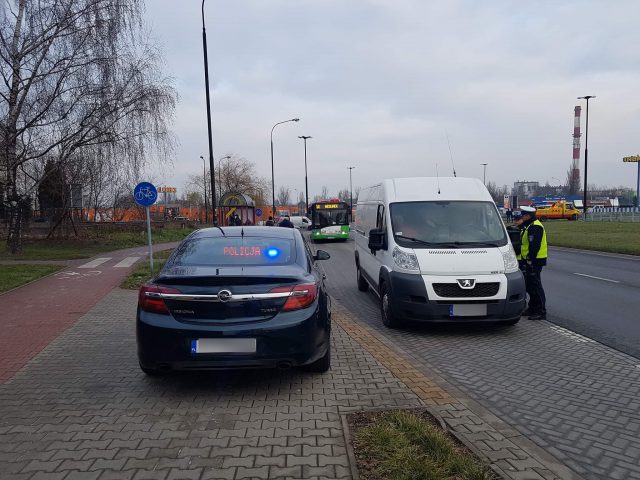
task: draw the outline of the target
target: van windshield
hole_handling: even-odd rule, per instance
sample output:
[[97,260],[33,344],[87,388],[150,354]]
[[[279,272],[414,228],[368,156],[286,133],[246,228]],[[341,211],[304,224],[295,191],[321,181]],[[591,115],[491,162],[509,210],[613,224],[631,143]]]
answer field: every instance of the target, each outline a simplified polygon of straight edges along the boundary
[[504,226],[493,202],[469,201],[430,201],[428,202],[415,202],[393,203],[390,208],[392,227],[395,240],[399,245],[412,248],[455,248],[466,247],[505,246],[508,242]]

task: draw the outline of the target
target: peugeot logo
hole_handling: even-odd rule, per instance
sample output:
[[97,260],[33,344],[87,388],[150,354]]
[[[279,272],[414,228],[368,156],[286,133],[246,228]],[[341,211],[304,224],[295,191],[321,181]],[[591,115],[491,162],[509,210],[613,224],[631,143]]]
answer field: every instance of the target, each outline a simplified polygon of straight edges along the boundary
[[219,301],[225,303],[229,301],[232,297],[232,293],[228,290],[220,290],[217,295]]
[[460,287],[464,289],[473,289],[475,286],[475,279],[457,279],[457,281]]

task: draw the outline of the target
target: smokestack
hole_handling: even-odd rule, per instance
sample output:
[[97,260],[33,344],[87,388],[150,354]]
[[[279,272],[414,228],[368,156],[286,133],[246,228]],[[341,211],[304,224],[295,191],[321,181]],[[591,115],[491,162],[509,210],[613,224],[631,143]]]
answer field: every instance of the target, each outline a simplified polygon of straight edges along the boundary
[[[581,138],[580,126],[581,106],[575,106],[574,111],[574,121],[573,144],[573,154],[571,172],[572,176],[571,180],[572,180],[571,184],[576,183],[574,184],[579,185],[580,179],[580,172],[579,168],[580,156],[580,136]],[[570,192],[573,194],[578,193],[577,192]]]

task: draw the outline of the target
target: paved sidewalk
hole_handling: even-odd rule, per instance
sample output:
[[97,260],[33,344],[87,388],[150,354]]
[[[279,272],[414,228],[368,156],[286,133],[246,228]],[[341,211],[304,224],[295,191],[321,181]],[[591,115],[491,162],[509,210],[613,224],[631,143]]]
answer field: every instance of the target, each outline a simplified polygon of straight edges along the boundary
[[273,371],[184,374],[158,378],[147,377],[138,369],[135,353],[135,292],[115,289],[87,314],[44,349],[0,389],[0,479],[178,479],[235,479],[252,478],[331,479],[352,478],[340,414],[361,409],[429,406],[483,458],[488,459],[510,479],[566,479],[572,476],[552,473],[547,466],[564,472],[561,465],[552,465],[517,445],[515,432],[475,414],[376,337],[372,331],[356,323],[338,305],[334,313],[333,346],[333,368],[328,374],[312,374],[296,371]]
[[[0,328],[3,332],[0,336],[0,384],[8,379],[55,338],[87,312],[112,289],[121,283],[137,260],[145,257],[149,247],[136,247],[117,251],[104,253],[88,259],[68,260],[68,267],[34,282],[0,295]],[[154,245],[154,250],[161,250],[175,247],[179,242]],[[126,264],[131,263],[127,267],[117,266],[126,259]]]

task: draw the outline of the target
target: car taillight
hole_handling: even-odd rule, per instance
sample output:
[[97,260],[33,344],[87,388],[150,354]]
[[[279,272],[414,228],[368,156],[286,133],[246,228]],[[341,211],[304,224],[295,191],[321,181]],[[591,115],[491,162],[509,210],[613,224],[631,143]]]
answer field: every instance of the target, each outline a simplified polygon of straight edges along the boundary
[[143,285],[139,291],[139,302],[138,304],[141,309],[147,312],[162,314],[168,314],[170,313],[163,299],[158,295],[164,293],[182,293],[174,288],[161,287],[153,285]]
[[313,283],[307,284],[300,284],[292,286],[282,287],[278,287],[271,290],[274,293],[279,293],[290,292],[290,294],[282,308],[282,311],[290,311],[305,308],[311,305],[317,297],[318,293],[317,285]]

